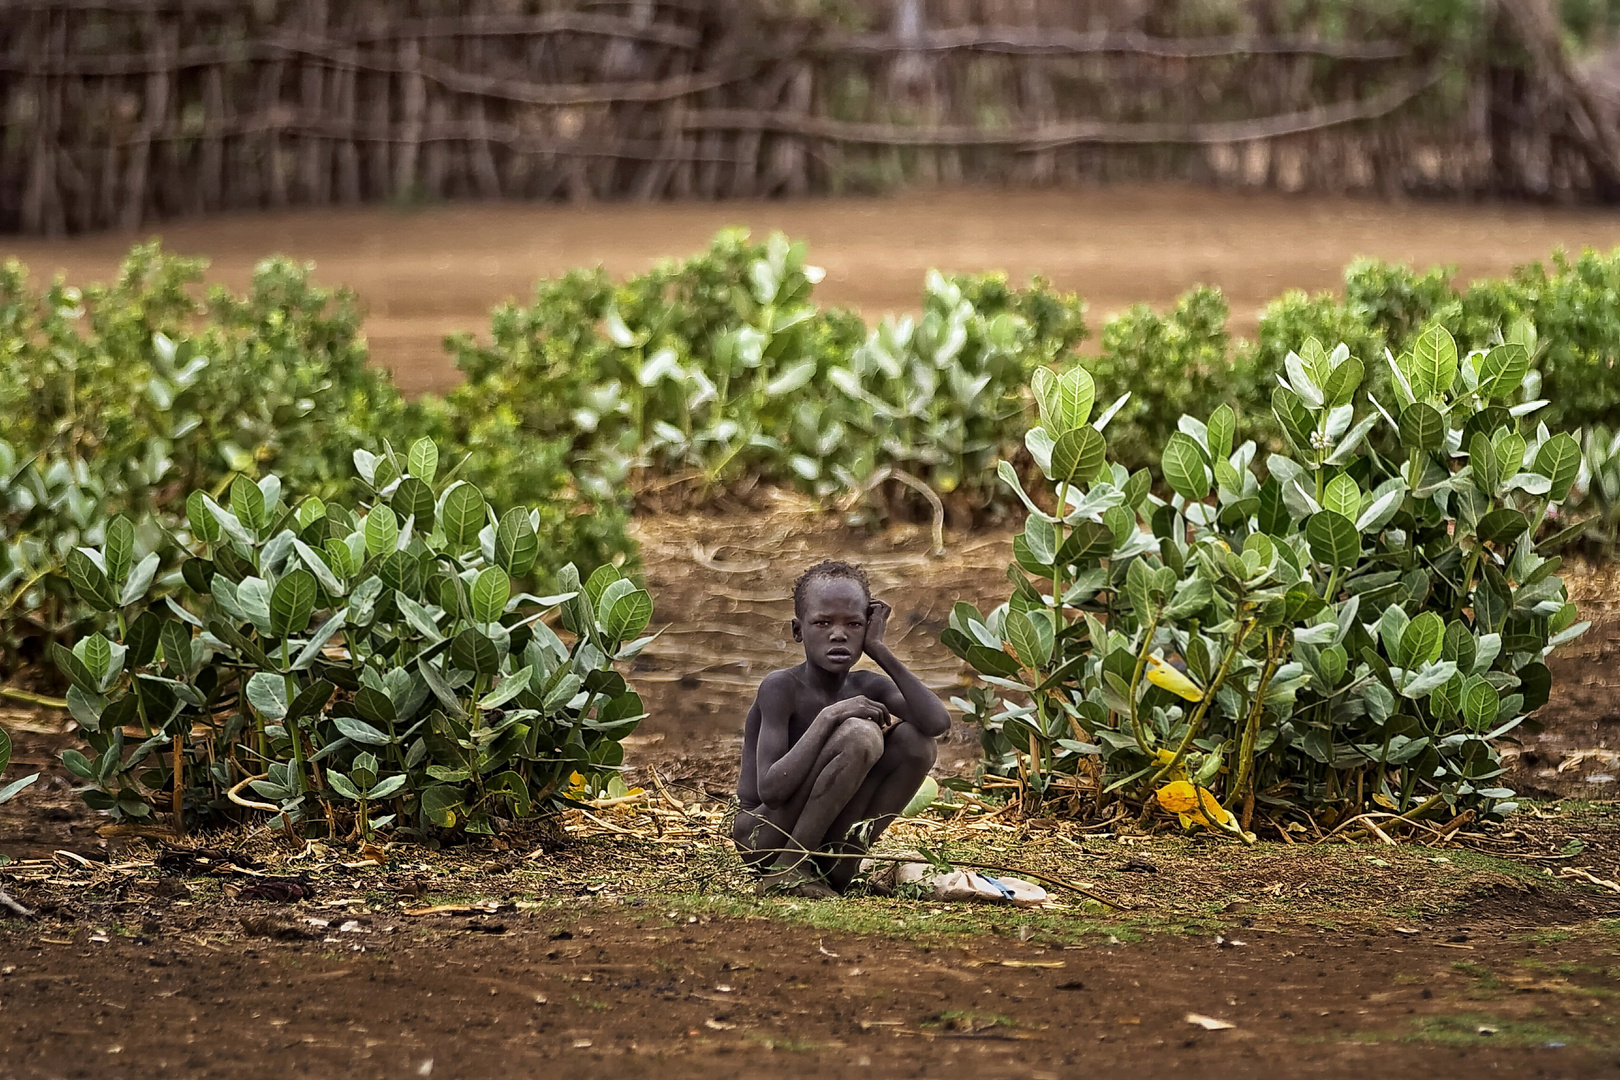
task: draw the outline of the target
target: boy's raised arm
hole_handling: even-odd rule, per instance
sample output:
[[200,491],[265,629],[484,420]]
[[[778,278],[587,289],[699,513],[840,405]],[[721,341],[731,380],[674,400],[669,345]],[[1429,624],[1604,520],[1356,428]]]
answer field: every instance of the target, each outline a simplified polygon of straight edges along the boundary
[[885,601],[873,599],[865,639],[864,651],[893,681],[903,701],[903,707],[894,710],[925,735],[937,737],[950,731],[950,716],[940,698],[925,686],[887,646],[883,638],[892,609]]

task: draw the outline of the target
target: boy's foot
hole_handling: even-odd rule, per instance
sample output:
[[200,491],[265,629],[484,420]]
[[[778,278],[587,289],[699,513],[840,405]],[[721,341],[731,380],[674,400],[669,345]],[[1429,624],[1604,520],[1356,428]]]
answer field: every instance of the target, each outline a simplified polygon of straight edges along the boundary
[[758,896],[790,896],[812,899],[836,898],[839,894],[833,889],[816,873],[794,867],[766,874],[759,883],[756,890]]

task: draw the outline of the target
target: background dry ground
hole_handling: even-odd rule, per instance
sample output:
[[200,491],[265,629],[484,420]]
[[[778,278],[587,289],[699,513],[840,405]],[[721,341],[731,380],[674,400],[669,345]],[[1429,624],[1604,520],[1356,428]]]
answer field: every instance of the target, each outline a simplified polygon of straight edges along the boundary
[[1262,306],[1287,289],[1340,290],[1344,265],[1362,255],[1418,265],[1455,264],[1462,280],[1503,275],[1520,263],[1546,259],[1555,247],[1609,249],[1620,243],[1620,218],[1610,211],[1446,203],[1391,203],[1335,197],[1226,192],[1163,184],[1049,192],[979,191],[904,194],[887,197],[749,202],[575,206],[499,204],[244,214],[171,223],[139,235],[103,234],[65,240],[0,238],[0,255],[17,257],[43,278],[62,270],[75,282],[107,279],[133,241],[157,233],[174,251],[213,259],[212,279],[241,288],[257,260],[276,252],[315,262],[321,283],[351,285],[365,302],[372,354],[407,390],[444,389],[457,379],[440,341],[453,331],[487,332],[489,309],[504,297],[528,297],[535,279],[598,263],[616,275],[639,272],[661,259],[697,253],[723,226],[746,225],[759,236],[776,229],[809,242],[812,261],[828,271],[816,294],[823,303],[856,306],[869,317],[920,308],[925,271],[1006,271],[1017,281],[1037,273],[1087,298],[1095,332],[1105,317],[1142,301],[1162,307],[1196,283],[1218,284],[1229,298],[1233,333],[1252,335]]
[[[755,899],[723,837],[742,715],[761,675],[794,659],[787,629],[793,575],[823,556],[858,557],[896,611],[890,637],[935,690],[950,695],[963,673],[936,639],[954,600],[991,605],[1004,594],[1009,531],[949,536],[949,555],[936,559],[925,528],[868,534],[791,500],[761,492],[731,514],[641,517],[636,525],[663,635],[632,673],[651,714],[629,745],[635,780],[659,778],[685,809],[574,815],[561,850],[520,834],[438,854],[399,846],[381,866],[342,846],[294,849],[261,834],[205,838],[216,858],[176,861],[157,840],[101,835],[55,760],[69,736],[58,715],[5,710],[21,769],[43,768],[47,777],[0,813],[4,881],[41,919],[0,922],[0,1072],[17,1077],[530,1076],[544,1069],[635,1076],[849,1075],[1042,1077],[1096,1070],[1137,1077],[1188,1067],[1208,1076],[1598,1076],[1620,1074],[1620,890],[1620,815],[1612,801],[1620,760],[1613,574],[1580,571],[1573,580],[1594,630],[1558,657],[1546,732],[1527,739],[1508,782],[1546,801],[1511,824],[1447,849],[1265,843],[1251,853],[1207,837],[1122,837],[1066,826],[938,815],[890,833],[888,851],[927,844],[954,858],[1010,864],[1082,884],[1129,909],[1115,912],[1058,887],[1053,908],[1024,912],[862,896],[816,903]],[[876,313],[915,305],[924,269],[1037,271],[1087,295],[1097,316],[1141,300],[1162,305],[1197,281],[1222,284],[1243,333],[1263,302],[1287,287],[1335,288],[1347,260],[1361,253],[1494,274],[1553,249],[1620,243],[1620,218],[1592,211],[1405,205],[1210,193],[1169,187],[1060,194],[975,193],[807,203],[566,209],[504,206],[255,216],[166,227],[174,248],[215,258],[215,278],[239,285],[255,260],[277,249],[318,262],[320,280],[360,290],[374,355],[411,387],[444,386],[453,376],[437,343],[445,331],[482,328],[490,306],[543,274],[597,261],[620,273],[703,246],[716,227],[739,222],[805,237],[829,272],[822,298]],[[41,272],[103,278],[132,237],[3,245]],[[941,749],[941,773],[971,771],[975,740],[960,728]],[[1236,1025],[1209,1031],[1186,1020],[1192,1012]]]

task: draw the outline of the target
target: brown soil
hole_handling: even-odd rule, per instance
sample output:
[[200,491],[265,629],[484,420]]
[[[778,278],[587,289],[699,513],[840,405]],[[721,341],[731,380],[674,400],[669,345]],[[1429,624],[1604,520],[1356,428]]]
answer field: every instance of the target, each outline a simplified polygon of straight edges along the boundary
[[[1615,939],[1536,940],[1521,931],[1236,930],[1225,949],[1208,936],[1069,950],[997,939],[954,948],[829,932],[786,932],[772,924],[582,904],[575,910],[437,920],[455,928],[422,928],[395,917],[367,917],[357,930],[299,943],[187,931],[184,916],[134,936],[94,931],[0,937],[0,1049],[11,1077],[423,1076],[530,1077],[546,1069],[632,1077],[877,1076],[1162,1076],[1178,1066],[1208,1077],[1280,1076],[1597,1077],[1620,1071],[1620,1044],[1613,1017]],[[1206,1031],[1189,1013],[1236,1025]]]
[[[487,330],[489,309],[503,298],[528,296],[535,279],[598,262],[616,275],[639,271],[668,256],[698,252],[721,227],[743,223],[760,234],[775,229],[810,242],[813,260],[829,271],[817,294],[826,303],[854,305],[870,315],[919,307],[925,270],[1005,270],[1018,280],[1037,273],[1088,298],[1094,328],[1102,318],[1140,301],[1162,306],[1196,283],[1219,284],[1228,294],[1236,333],[1252,334],[1260,308],[1287,288],[1339,289],[1345,264],[1363,254],[1420,265],[1456,264],[1463,280],[1502,274],[1518,263],[1547,258],[1553,249],[1620,245],[1620,219],[1607,210],[1380,202],[1333,197],[1213,192],[1174,184],[1058,192],[929,192],[859,199],[572,207],[503,204],[446,206],[404,211],[382,208],[249,214],[174,223],[162,228],[163,240],[176,251],[210,257],[215,279],[240,287],[257,261],[273,251],[316,262],[319,281],[354,287],[368,307],[367,332],[375,359],[393,369],[406,389],[444,388],[456,378],[439,342],[447,332]],[[136,236],[102,234],[67,240],[0,238],[0,256],[18,256],[41,277],[60,270],[76,281],[106,280]]]

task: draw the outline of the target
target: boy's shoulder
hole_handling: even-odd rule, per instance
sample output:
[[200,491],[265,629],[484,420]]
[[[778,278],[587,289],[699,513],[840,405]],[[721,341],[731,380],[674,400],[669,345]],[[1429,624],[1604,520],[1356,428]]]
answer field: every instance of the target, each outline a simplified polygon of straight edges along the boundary
[[779,669],[771,672],[762,679],[759,688],[759,693],[763,695],[767,690],[774,691],[780,691],[790,689],[799,683],[802,664],[787,668]]

